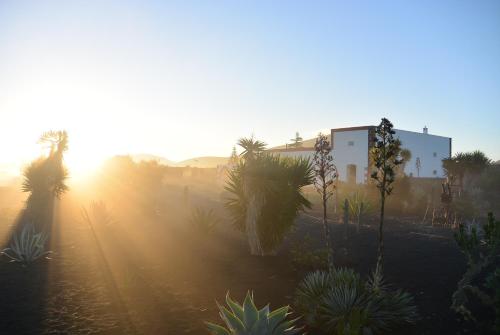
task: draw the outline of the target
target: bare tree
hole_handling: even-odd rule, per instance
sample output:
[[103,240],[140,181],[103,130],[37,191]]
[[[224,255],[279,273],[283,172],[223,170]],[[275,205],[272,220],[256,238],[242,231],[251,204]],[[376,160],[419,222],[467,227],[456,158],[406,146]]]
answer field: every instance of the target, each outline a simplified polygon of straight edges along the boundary
[[338,178],[337,170],[333,162],[333,158],[331,154],[331,146],[327,136],[320,133],[316,139],[315,148],[315,154],[313,160],[313,166],[315,174],[315,179],[314,184],[317,191],[322,196],[323,216],[323,223],[326,245],[328,252],[328,263],[330,267],[333,267],[332,247],[331,248],[330,230],[328,225],[327,212],[327,202],[329,198],[333,196],[336,186],[337,176]]
[[390,195],[393,189],[392,184],[395,182],[397,166],[402,163],[400,158],[401,144],[399,140],[394,138],[395,131],[393,129],[393,125],[387,118],[382,118],[381,123],[377,126],[375,131],[374,146],[371,151],[371,155],[375,169],[370,176],[375,182],[380,194],[380,212],[378,254],[376,268],[376,274],[382,274],[384,245],[383,240],[384,209],[386,196]]
[[419,157],[417,157],[416,160],[415,164],[417,172],[417,177],[420,177],[421,161]]

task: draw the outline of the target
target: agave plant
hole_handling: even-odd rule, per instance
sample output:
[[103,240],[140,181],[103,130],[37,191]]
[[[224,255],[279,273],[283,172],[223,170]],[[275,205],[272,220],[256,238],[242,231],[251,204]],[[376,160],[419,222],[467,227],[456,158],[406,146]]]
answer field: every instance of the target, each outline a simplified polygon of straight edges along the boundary
[[412,297],[407,293],[400,291],[390,291],[385,284],[380,273],[375,273],[366,283],[361,279],[358,273],[350,269],[332,269],[328,272],[320,271],[309,274],[298,287],[296,295],[296,304],[299,310],[304,313],[306,323],[313,327],[326,330],[331,333],[342,335],[382,334],[402,324],[413,323],[416,319],[416,308],[413,304]]
[[357,192],[348,197],[349,213],[351,217],[356,219],[356,224],[357,230],[359,233],[362,216],[363,217],[370,211],[371,207],[370,203],[365,195]]
[[101,226],[108,227],[114,224],[115,222],[112,215],[105,202],[101,201],[91,201],[88,211],[85,207],[82,207],[81,212],[82,217],[85,222],[90,225],[95,224]]
[[45,250],[45,244],[49,235],[43,232],[37,233],[33,224],[29,223],[24,226],[21,231],[14,235],[13,240],[8,248],[5,249],[1,252],[15,262],[19,262],[25,264],[29,264],[51,252]]
[[243,305],[241,305],[231,299],[228,292],[226,296],[226,302],[229,309],[219,304],[218,305],[221,317],[227,328],[219,325],[207,322],[208,329],[212,335],[286,335],[301,334],[301,329],[294,327],[297,319],[289,320],[285,320],[289,314],[289,306],[285,306],[270,312],[269,304],[258,310],[254,303],[253,294],[248,292],[244,301]]
[[[326,323],[329,328],[335,329],[337,323],[340,319],[336,315],[332,317],[325,317],[329,312],[331,308],[338,310],[342,310],[345,315],[349,314],[347,310],[356,307],[355,303],[359,300],[357,293],[363,291],[363,286],[358,274],[352,270],[343,268],[335,269],[328,271],[318,271],[308,274],[302,282],[300,283],[296,293],[296,304],[299,310],[303,312],[307,324],[319,328],[324,328]],[[333,306],[325,307],[325,303],[331,303]]]
[[326,271],[316,271],[308,274],[299,285],[296,292],[295,304],[300,311],[302,311],[306,324],[313,326],[317,326],[319,322],[317,319],[318,315],[319,303],[327,293],[331,286],[332,279],[331,278],[331,273]]
[[219,222],[219,220],[212,209],[205,210],[199,207],[194,210],[191,216],[190,222],[193,228],[197,231],[204,233],[212,233],[215,229]]

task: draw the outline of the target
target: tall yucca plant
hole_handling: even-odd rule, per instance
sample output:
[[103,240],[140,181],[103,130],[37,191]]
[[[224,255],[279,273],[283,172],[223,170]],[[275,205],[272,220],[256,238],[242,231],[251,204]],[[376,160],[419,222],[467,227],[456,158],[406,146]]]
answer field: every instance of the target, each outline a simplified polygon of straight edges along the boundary
[[226,302],[229,308],[218,304],[219,313],[227,328],[213,323],[207,322],[207,326],[211,334],[216,335],[292,335],[301,333],[301,329],[294,327],[297,319],[287,320],[287,318],[290,314],[288,305],[272,311],[271,311],[268,305],[259,310],[255,305],[252,293],[248,292],[243,304],[241,305],[230,298],[229,293],[226,296]]
[[301,159],[284,158],[277,156],[266,156],[264,159],[266,163],[269,174],[263,173],[268,178],[264,178],[268,184],[265,189],[265,202],[262,207],[261,216],[258,221],[259,238],[265,253],[273,252],[281,243],[286,234],[291,228],[298,214],[306,209],[311,207],[311,203],[306,199],[302,191],[303,187],[312,184],[314,176],[312,168],[309,160]]
[[49,152],[47,156],[42,156],[34,161],[26,167],[23,173],[24,179],[22,186],[22,191],[30,193],[27,204],[28,211],[33,221],[44,228],[47,223],[50,219],[54,197],[58,197],[67,190],[66,180],[68,177],[68,172],[63,163],[63,155],[68,147],[68,137],[66,131],[51,131],[43,134],[38,142],[49,146]]
[[51,194],[55,196],[59,196],[67,190],[67,186],[65,182],[68,176],[67,170],[63,164],[63,154],[68,148],[68,136],[66,131],[50,131],[42,134],[38,142],[49,147],[49,152],[48,156],[39,158],[32,162],[24,171],[24,181],[22,187],[22,191],[33,193],[41,192]]
[[242,159],[229,173],[229,178],[225,188],[231,195],[227,200],[226,205],[232,216],[235,226],[246,233],[251,253],[255,255],[261,255],[273,253],[293,224],[294,220],[300,211],[311,206],[309,202],[302,193],[302,187],[311,184],[313,180],[313,172],[309,160],[283,158],[268,154],[261,153]]

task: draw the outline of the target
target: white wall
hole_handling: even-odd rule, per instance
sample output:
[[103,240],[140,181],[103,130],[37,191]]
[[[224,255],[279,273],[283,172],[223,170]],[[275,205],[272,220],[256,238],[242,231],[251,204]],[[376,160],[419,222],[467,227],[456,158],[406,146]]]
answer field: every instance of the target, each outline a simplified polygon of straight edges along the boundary
[[419,177],[438,178],[444,177],[444,172],[442,168],[442,158],[450,158],[450,138],[439,136],[421,133],[407,131],[395,129],[395,136],[401,140],[403,148],[409,149],[411,152],[411,159],[405,166],[405,173],[408,175],[412,174],[415,178],[417,175],[416,160],[419,156],[421,164]]
[[[405,166],[405,173],[417,177],[416,158],[420,158],[421,166],[419,176],[431,178],[444,177],[444,172],[442,168],[442,159],[450,157],[450,138],[439,136],[396,129],[395,136],[402,141],[402,147],[410,150],[412,154],[411,160]],[[356,165],[356,183],[365,183],[370,176],[367,174],[368,160],[368,129],[356,130],[333,131],[333,159],[338,171],[340,181],[347,181],[347,167],[350,163]],[[314,150],[295,150],[277,151],[270,150],[275,154],[278,154],[283,157],[301,157],[308,158],[312,161],[314,154]],[[353,146],[348,145],[351,140],[353,142]]]
[[[347,165],[352,164],[356,165],[356,183],[364,183],[366,180],[366,173],[368,165],[368,130],[348,130],[344,131],[335,131],[332,133],[333,139],[333,159],[338,171],[340,181],[347,181]],[[352,146],[348,145],[350,141],[354,142]]]

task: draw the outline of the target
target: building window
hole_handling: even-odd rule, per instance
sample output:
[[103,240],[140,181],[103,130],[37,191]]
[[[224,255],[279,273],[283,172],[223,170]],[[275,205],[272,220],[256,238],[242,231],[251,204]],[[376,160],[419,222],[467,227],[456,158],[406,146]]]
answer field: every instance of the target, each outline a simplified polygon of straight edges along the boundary
[[433,157],[437,157],[437,153],[435,151],[433,154]]
[[433,170],[433,175],[437,175],[437,170]]
[[348,146],[354,146],[354,141],[348,141]]

